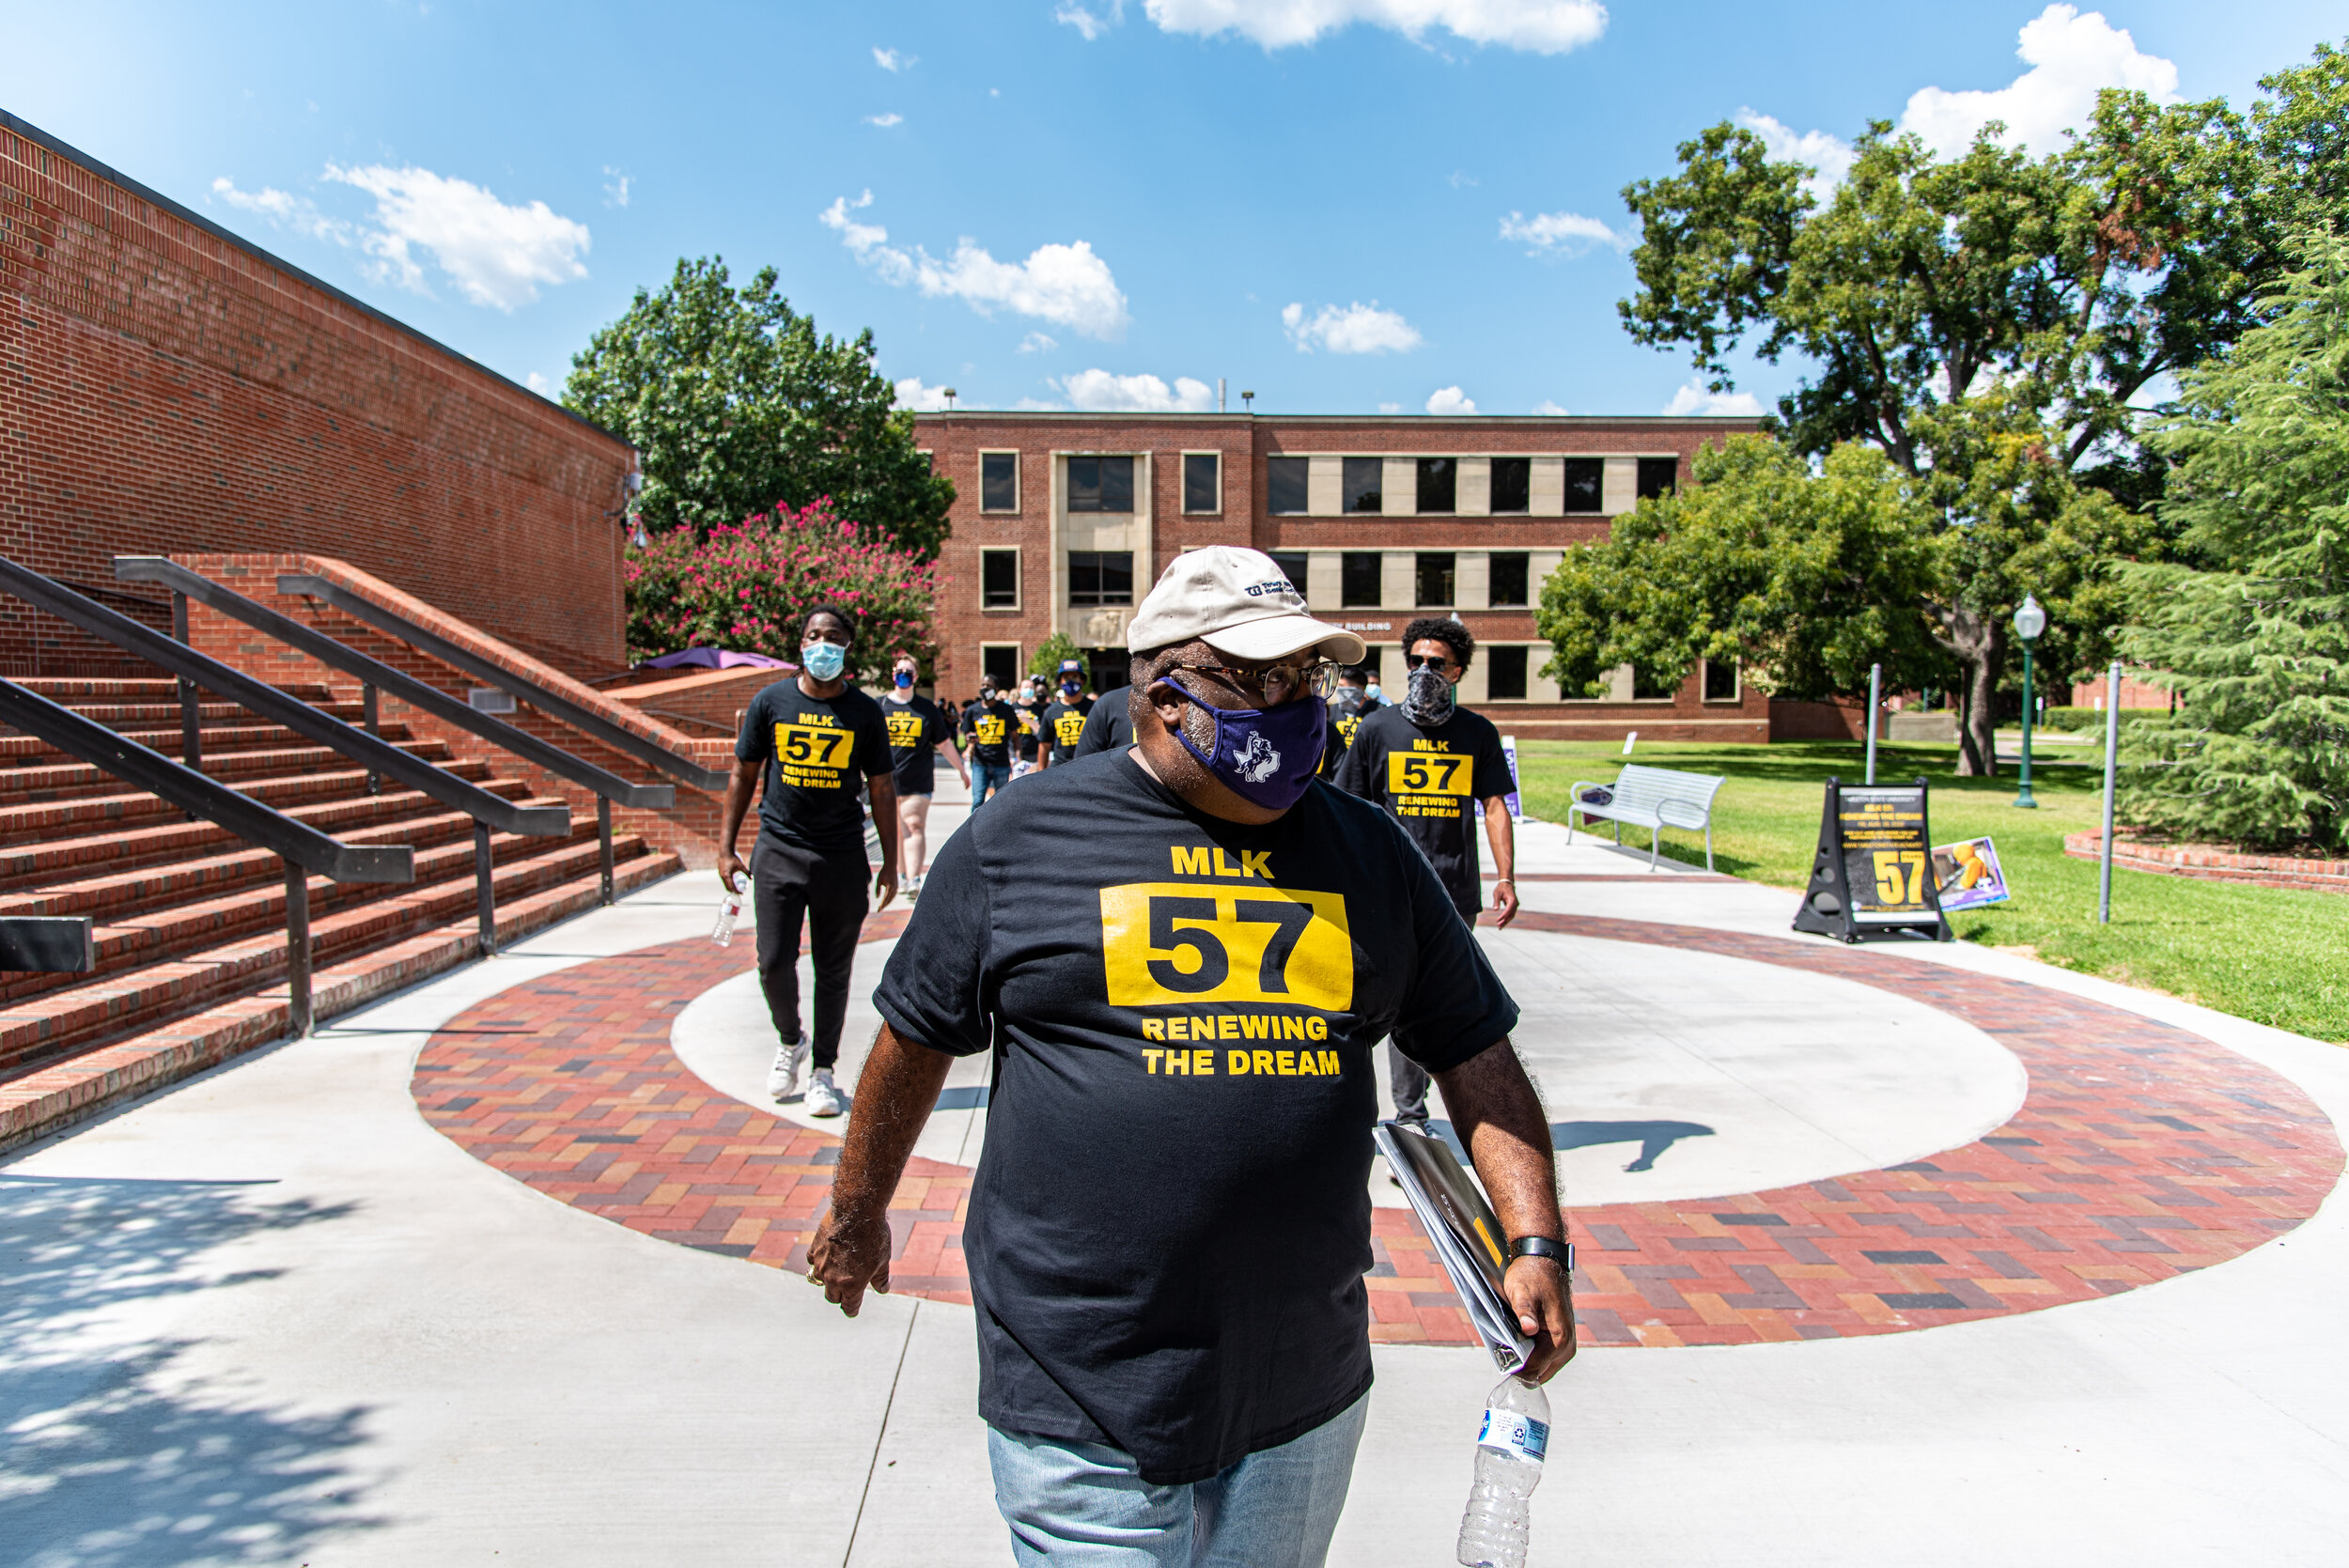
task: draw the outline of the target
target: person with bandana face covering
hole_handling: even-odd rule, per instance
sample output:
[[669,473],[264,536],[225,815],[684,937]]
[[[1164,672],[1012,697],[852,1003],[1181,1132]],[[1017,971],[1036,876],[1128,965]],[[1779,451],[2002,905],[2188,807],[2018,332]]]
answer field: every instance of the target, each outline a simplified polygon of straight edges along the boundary
[[[850,611],[822,603],[801,617],[801,674],[763,689],[747,706],[721,825],[719,874],[729,891],[745,867],[734,848],[754,788],[759,792],[760,829],[750,862],[761,985],[780,1043],[767,1087],[778,1103],[799,1094],[801,1070],[814,1063],[801,1105],[813,1116],[838,1116],[844,1104],[832,1079],[855,952],[867,908],[867,878],[884,908],[896,892],[899,826],[888,734],[879,704],[848,679],[847,656],[856,629]],[[803,922],[809,932],[814,969],[813,1037],[801,1027],[798,961]],[[868,794],[883,862],[875,876],[865,858],[860,786]]]
[[810,1243],[808,1277],[849,1315],[890,1281],[892,1195],[956,1056],[994,1053],[987,1141],[968,1201],[964,1240],[996,1497],[1019,1563],[1320,1565],[1345,1499],[1371,1384],[1367,1299],[1375,1046],[1389,1035],[1436,1079],[1514,1247],[1501,1287],[1535,1344],[1527,1375],[1545,1380],[1574,1353],[1563,1267],[1544,1249],[1563,1237],[1546,1116],[1508,1039],[1517,1011],[1430,866],[1392,817],[1318,780],[1331,660],[1359,660],[1361,639],[1313,617],[1276,565],[1258,551],[1219,545],[1176,555],[1129,623],[1132,747],[1060,763],[975,815],[944,845],[873,1000],[885,1022],[863,1073],[825,1217]]
[[[1518,909],[1514,881],[1514,832],[1505,797],[1515,787],[1498,731],[1488,720],[1456,706],[1456,686],[1473,656],[1474,638],[1457,620],[1423,616],[1407,626],[1404,644],[1408,679],[1403,702],[1363,717],[1335,777],[1337,786],[1384,807],[1426,854],[1464,922],[1473,926],[1482,902],[1480,860],[1475,838],[1475,805],[1481,800],[1498,877],[1493,905],[1499,926],[1508,926]],[[1397,1120],[1424,1124],[1428,1077],[1404,1051],[1390,1046],[1389,1063]]]

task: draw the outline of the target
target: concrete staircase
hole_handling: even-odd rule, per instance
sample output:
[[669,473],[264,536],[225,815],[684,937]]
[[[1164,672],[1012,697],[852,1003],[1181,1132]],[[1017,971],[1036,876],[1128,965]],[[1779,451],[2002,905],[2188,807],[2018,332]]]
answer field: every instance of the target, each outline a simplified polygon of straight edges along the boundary
[[[285,870],[278,859],[26,736],[0,729],[0,915],[89,915],[95,924],[96,972],[74,975],[0,973],[0,1149],[45,1133],[125,1096],[283,1036],[288,1029]],[[372,794],[367,774],[340,756],[230,704],[200,705],[202,771],[278,811],[351,844],[412,846],[416,881],[397,887],[309,879],[316,1015],[321,1019],[475,955],[477,928],[471,818],[385,780]],[[492,835],[493,885],[500,943],[598,903],[599,857],[593,815],[575,812],[568,838]],[[54,677],[19,683],[170,756],[180,753],[180,712],[174,680]],[[401,723],[384,723],[382,737],[492,792],[521,800],[530,789],[489,760],[453,756],[447,740],[412,738]],[[679,858],[624,833],[614,837],[615,892],[623,893],[679,870]],[[322,711],[359,723],[358,697],[319,685],[284,688]]]

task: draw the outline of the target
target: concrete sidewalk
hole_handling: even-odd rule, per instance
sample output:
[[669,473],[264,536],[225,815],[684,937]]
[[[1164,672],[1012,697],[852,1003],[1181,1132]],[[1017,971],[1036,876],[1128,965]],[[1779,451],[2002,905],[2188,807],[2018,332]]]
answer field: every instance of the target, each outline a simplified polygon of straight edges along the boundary
[[[429,1032],[486,996],[608,955],[705,934],[719,890],[707,874],[678,877],[285,1047],[229,1065],[0,1164],[0,1555],[32,1565],[233,1563],[1006,1563],[1010,1556],[989,1496],[967,1308],[880,1298],[848,1323],[795,1275],[657,1241],[552,1201],[465,1153],[420,1119],[409,1073]],[[2220,1265],[2103,1300],[1883,1337],[1704,1349],[1590,1349],[1552,1387],[1555,1458],[1536,1503],[1534,1561],[1620,1565],[2337,1561],[2349,1524],[2349,1363],[2331,1329],[2349,1275],[2349,1235],[2339,1197],[2289,1235]],[[1551,996],[1524,1041],[1556,1114],[1628,1122],[1699,1101],[1711,1134],[1672,1142],[1639,1174],[1624,1143],[1569,1152],[1570,1199],[1707,1191],[1914,1154],[1976,1134],[2011,1104],[2014,1059],[1930,1007],[1903,1011],[1888,1054],[1883,993],[1616,942],[1507,933],[1487,940],[1516,986]],[[1491,1362],[1473,1350],[1380,1345],[1370,1428],[1332,1560],[1346,1565],[1449,1562]],[[1522,870],[1605,880],[1528,881],[1528,908],[1785,936],[1792,894],[1668,870],[1528,824]],[[1983,949],[1907,945],[1911,956],[2097,1000],[2200,1032],[2294,1080],[2336,1120],[2349,1113],[2349,1058],[2336,1048]],[[764,1042],[734,983],[677,1002],[678,1053],[715,1087],[755,1099]],[[976,1157],[984,1110],[941,1111],[922,1152],[958,1164]],[[859,1010],[887,947],[859,953]]]

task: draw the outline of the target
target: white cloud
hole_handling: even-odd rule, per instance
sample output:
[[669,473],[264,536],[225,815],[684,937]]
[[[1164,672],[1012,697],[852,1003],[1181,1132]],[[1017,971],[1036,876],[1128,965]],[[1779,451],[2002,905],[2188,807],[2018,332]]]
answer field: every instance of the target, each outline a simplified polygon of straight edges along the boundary
[[1050,352],[1057,349],[1058,342],[1048,334],[1038,332],[1029,332],[1017,348],[1019,353],[1041,353]]
[[917,62],[917,57],[907,54],[895,49],[875,46],[872,50],[873,58],[880,69],[894,73],[909,70]]
[[949,407],[944,387],[926,385],[919,376],[901,379],[894,382],[894,403],[897,408],[924,411],[941,411]]
[[2006,144],[2024,146],[2043,155],[2061,149],[2065,130],[2084,130],[2091,120],[2099,88],[2109,86],[2140,90],[2164,102],[2176,100],[2177,69],[2170,60],[2139,52],[2128,30],[2113,28],[2101,12],[2081,13],[2070,4],[2052,4],[2019,31],[2017,55],[2031,68],[2003,88],[1986,91],[1923,88],[1910,98],[1898,128],[1916,133],[1945,158],[1962,153],[1983,125],[1994,118],[2007,124]]
[[1550,399],[1545,399],[1532,407],[1530,412],[1536,416],[1556,417],[1568,415],[1569,410]]
[[1344,307],[1325,305],[1309,318],[1301,303],[1290,303],[1282,311],[1283,327],[1300,352],[1312,352],[1317,347],[1334,353],[1356,354],[1408,351],[1422,345],[1423,336],[1397,312],[1380,308],[1375,300],[1367,304],[1357,302]]
[[233,208],[265,216],[274,222],[316,238],[345,245],[357,243],[357,235],[351,224],[323,214],[312,201],[269,186],[257,193],[240,190],[228,177],[216,178],[211,188],[214,194]]
[[629,207],[632,179],[615,167],[605,165],[602,172],[610,178],[603,187],[607,205],[624,209]]
[[1417,40],[1438,26],[1462,40],[1543,54],[1562,54],[1598,39],[1607,26],[1608,9],[1596,0],[1146,0],[1146,13],[1163,31],[1206,37],[1236,31],[1268,51],[1315,41],[1323,35],[1358,23],[1391,29]]
[[1437,390],[1428,398],[1425,405],[1426,413],[1437,415],[1471,415],[1477,412],[1477,406],[1457,384]]
[[1001,262],[969,238],[959,239],[953,256],[941,261],[917,245],[911,251],[889,245],[886,228],[851,219],[849,212],[871,205],[869,189],[852,202],[842,196],[819,215],[819,221],[841,234],[845,246],[886,282],[895,286],[915,285],[926,297],[959,297],[985,316],[999,306],[1109,341],[1121,337],[1131,317],[1108,264],[1084,241],[1041,245],[1021,263]]
[[891,128],[903,123],[903,116],[894,111],[865,117],[864,123],[882,128]]
[[1093,367],[1052,382],[1077,410],[1157,412],[1167,411],[1205,412],[1214,411],[1214,390],[1203,381],[1179,376],[1171,389],[1159,377],[1146,373],[1121,375]]
[[1814,167],[1816,173],[1803,181],[1803,188],[1823,202],[1848,174],[1856,154],[1849,143],[1830,132],[1817,130],[1799,133],[1783,122],[1747,107],[1739,110],[1736,122],[1761,136],[1771,159],[1777,162],[1798,162]]
[[1096,40],[1113,25],[1123,22],[1124,0],[1113,0],[1105,14],[1092,10],[1070,0],[1065,0],[1055,8],[1054,19],[1057,23],[1074,27],[1088,42]]
[[1377,405],[1378,412],[1383,415],[1392,415],[1399,414],[1402,411],[1402,404],[1395,402],[1381,402]]
[[1500,238],[1527,244],[1529,255],[1579,256],[1598,245],[1607,245],[1620,251],[1627,249],[1633,240],[1629,233],[1616,230],[1602,220],[1566,211],[1540,214],[1529,219],[1514,210],[1500,222]]
[[555,213],[541,200],[519,207],[501,202],[486,188],[414,166],[369,165],[347,169],[329,164],[324,178],[366,191],[377,198],[375,217],[381,227],[362,233],[360,246],[378,260],[377,276],[400,287],[425,291],[424,270],[414,252],[424,249],[469,302],[509,311],[537,300],[540,285],[553,286],[588,275],[580,256],[591,243],[587,226]]
[[554,399],[559,396],[559,390],[545,374],[533,370],[526,375],[526,384],[530,390],[544,397]]
[[1714,393],[1693,380],[1676,390],[1661,412],[1669,416],[1759,416],[1765,411],[1759,400],[1751,394],[1742,392]]

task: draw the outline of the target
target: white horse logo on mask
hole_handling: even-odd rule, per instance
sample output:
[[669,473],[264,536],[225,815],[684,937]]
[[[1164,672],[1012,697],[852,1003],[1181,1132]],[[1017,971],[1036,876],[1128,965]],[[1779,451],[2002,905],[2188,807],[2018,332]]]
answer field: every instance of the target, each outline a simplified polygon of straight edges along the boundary
[[1282,755],[1261,733],[1252,733],[1244,752],[1238,760],[1238,771],[1241,777],[1251,784],[1264,784],[1276,773],[1282,764]]

